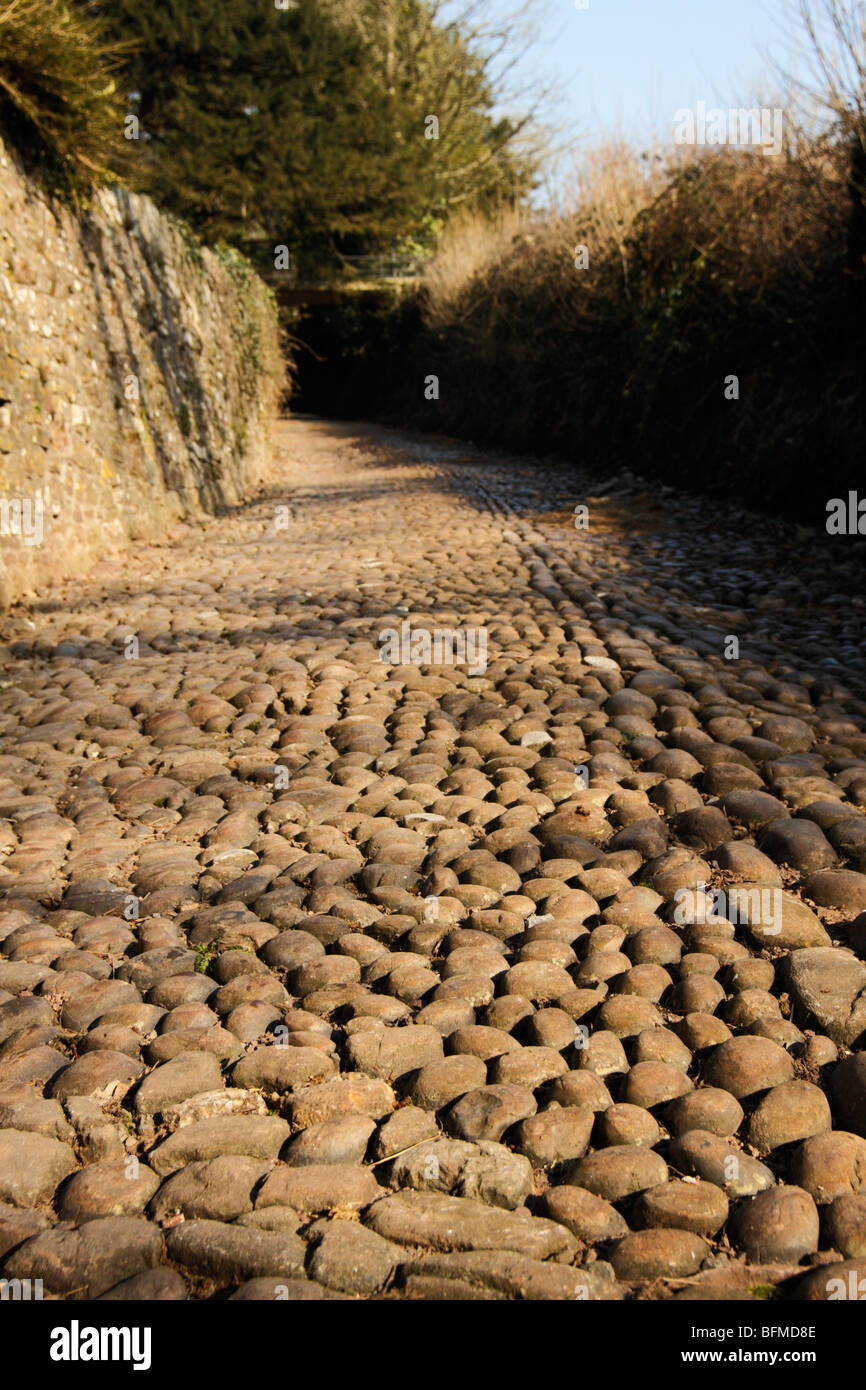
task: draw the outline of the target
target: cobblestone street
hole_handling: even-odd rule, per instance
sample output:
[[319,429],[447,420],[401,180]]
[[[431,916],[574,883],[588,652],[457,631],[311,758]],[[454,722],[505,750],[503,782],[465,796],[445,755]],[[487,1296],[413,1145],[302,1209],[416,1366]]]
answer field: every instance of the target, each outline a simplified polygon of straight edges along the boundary
[[[615,478],[598,497],[573,469],[368,428],[295,418],[279,425],[274,483],[247,505],[173,532],[2,613],[0,645],[0,1278],[42,1280],[46,1297],[140,1299],[653,1299],[783,1297],[824,1300],[866,1273],[866,722],[862,571],[847,543],[664,490],[654,498]],[[382,660],[384,633],[399,636],[401,665]]]

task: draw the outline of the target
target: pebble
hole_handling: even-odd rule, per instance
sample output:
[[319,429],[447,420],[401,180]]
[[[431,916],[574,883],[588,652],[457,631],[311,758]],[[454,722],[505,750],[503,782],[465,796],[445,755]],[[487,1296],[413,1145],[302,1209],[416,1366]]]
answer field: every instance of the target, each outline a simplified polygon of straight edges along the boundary
[[700,1236],[686,1230],[671,1228],[660,1228],[633,1232],[618,1241],[611,1255],[611,1262],[618,1278],[624,1281],[639,1281],[663,1278],[682,1278],[695,1274],[709,1255],[711,1249]]
[[645,1107],[626,1102],[619,1102],[602,1111],[599,1116],[596,1127],[600,1148],[622,1145],[654,1147],[661,1138],[661,1131],[657,1122]]
[[227,1155],[213,1159],[191,1163],[164,1181],[150,1203],[150,1214],[162,1224],[181,1214],[186,1219],[202,1218],[223,1221],[232,1221],[253,1208],[252,1191],[269,1170],[268,1163],[238,1155]]
[[524,1119],[509,1131],[509,1138],[519,1152],[539,1167],[549,1167],[582,1157],[588,1147],[595,1119],[594,1111],[574,1106],[567,1106],[547,1110]]
[[771,1041],[753,1036],[741,1036],[724,1041],[713,1052],[703,1067],[703,1079],[708,1085],[727,1090],[738,1100],[754,1096],[794,1079],[794,1065],[785,1050]]
[[440,1031],[428,1025],[416,1024],[397,1029],[390,1029],[377,1033],[359,1033],[349,1038],[345,1050],[346,1068],[392,1082],[409,1072],[422,1068],[443,1058],[443,1041]]
[[173,1263],[195,1275],[231,1283],[270,1276],[275,1278],[304,1277],[305,1245],[298,1236],[288,1231],[257,1230],[217,1220],[191,1219],[169,1229],[165,1237],[167,1254]]
[[287,1122],[276,1116],[236,1114],[195,1121],[178,1129],[151,1150],[148,1157],[149,1164],[160,1176],[166,1176],[196,1161],[219,1157],[225,1154],[242,1154],[252,1158],[267,1159],[276,1157],[290,1135],[290,1128]]
[[627,1233],[629,1228],[624,1218],[610,1202],[580,1187],[568,1185],[549,1189],[542,1198],[541,1209],[547,1216],[565,1226],[580,1240],[588,1244],[609,1241]]
[[823,1091],[809,1081],[795,1080],[777,1085],[763,1097],[750,1117],[747,1134],[749,1145],[758,1153],[765,1154],[784,1145],[830,1130],[832,1123],[830,1107]]
[[143,1302],[168,1301],[182,1301],[188,1298],[187,1286],[180,1274],[167,1268],[156,1268],[124,1280],[98,1296],[98,1301]]
[[23,1207],[36,1207],[49,1202],[60,1182],[77,1168],[78,1164],[71,1146],[62,1141],[39,1134],[11,1129],[2,1129],[0,1133],[0,1201]]
[[866,1277],[866,1259],[854,1259],[841,1262],[823,1264],[800,1279],[792,1293],[793,1299],[807,1301],[846,1301],[852,1298],[861,1299]]
[[[591,1268],[572,1269],[559,1264],[505,1251],[489,1254],[480,1250],[429,1256],[404,1262],[400,1268],[400,1274],[410,1296],[430,1296],[435,1291],[438,1297],[468,1299],[477,1291],[485,1297],[497,1296],[524,1301],[617,1301],[623,1297],[623,1291],[612,1281]],[[450,1283],[454,1292],[447,1292]]]
[[739,1150],[735,1143],[704,1130],[694,1129],[671,1141],[669,1156],[671,1164],[682,1173],[695,1175],[724,1189],[729,1198],[750,1196],[771,1187],[774,1182],[774,1175],[768,1167],[749,1155]]
[[854,1053],[836,1064],[833,1068],[830,1077],[830,1092],[834,1115],[843,1127],[866,1138],[866,1054]]
[[402,1245],[426,1246],[436,1250],[506,1250],[543,1260],[575,1248],[570,1233],[557,1223],[522,1212],[508,1212],[491,1207],[473,1198],[454,1197],[428,1192],[405,1192],[381,1197],[367,1209],[363,1217],[364,1224],[385,1238]]
[[446,1119],[446,1127],[455,1137],[468,1140],[500,1140],[511,1126],[535,1113],[537,1105],[533,1092],[526,1087],[500,1083],[495,1085],[477,1087],[463,1095],[450,1109]]
[[824,1225],[831,1248],[839,1251],[845,1259],[857,1259],[866,1257],[866,1194],[851,1194],[839,1195],[830,1203],[824,1215]]
[[797,1263],[805,1256],[817,1251],[819,1243],[819,1221],[817,1209],[811,1195],[796,1186],[785,1186],[758,1193],[739,1206],[734,1214],[731,1227],[731,1239],[736,1248],[745,1252],[748,1259],[755,1263],[770,1261]]
[[568,1167],[565,1180],[613,1203],[633,1194],[668,1181],[668,1169],[664,1159],[651,1149],[641,1146],[619,1145],[587,1155]]
[[259,1188],[255,1201],[256,1206],[284,1205],[304,1214],[341,1209],[360,1210],[380,1195],[381,1190],[372,1171],[350,1163],[319,1163],[296,1167],[278,1166],[271,1171]]
[[308,1259],[309,1275],[320,1285],[352,1295],[373,1295],[385,1287],[403,1257],[401,1248],[354,1221],[333,1219],[314,1223],[309,1230],[310,1252]]
[[298,1167],[321,1163],[363,1163],[370,1139],[376,1128],[375,1122],[368,1116],[359,1114],[348,1114],[312,1125],[295,1136],[284,1149],[284,1158],[289,1165]]
[[704,1086],[672,1101],[663,1112],[664,1121],[672,1135],[676,1137],[695,1129],[707,1131],[722,1137],[728,1137],[737,1133],[744,1119],[744,1109],[730,1092],[716,1087]]
[[194,1097],[199,1094],[216,1090],[224,1084],[220,1066],[216,1056],[207,1052],[200,1051],[178,1054],[155,1068],[138,1084],[133,1099],[134,1112],[140,1115],[153,1115],[162,1112],[164,1108]]
[[789,1163],[789,1177],[792,1182],[808,1191],[817,1203],[822,1204],[832,1201],[839,1196],[858,1192],[866,1183],[866,1139],[857,1134],[834,1130],[807,1139],[794,1150]]
[[819,1028],[835,1043],[849,1048],[866,1030],[866,963],[847,950],[824,947],[794,951],[784,960],[781,971],[781,980],[791,996],[795,1017],[804,1025]]
[[95,1298],[123,1281],[153,1268],[162,1261],[164,1248],[162,1234],[158,1227],[143,1218],[122,1216],[102,1216],[85,1222],[76,1229],[57,1228],[40,1232],[19,1246],[3,1262],[3,1277],[10,1279],[17,1278],[42,1279],[45,1291],[61,1296],[75,1292],[83,1298]]
[[700,1181],[698,1183],[675,1180],[642,1192],[636,1202],[634,1212],[635,1223],[642,1227],[669,1227],[691,1231],[708,1238],[715,1236],[728,1219],[729,1204],[725,1193],[713,1183]]
[[159,1186],[160,1178],[148,1167],[131,1155],[123,1159],[111,1159],[90,1164],[76,1172],[64,1183],[57,1199],[58,1213],[65,1220],[77,1223],[107,1215],[116,1216],[136,1216],[142,1214]]

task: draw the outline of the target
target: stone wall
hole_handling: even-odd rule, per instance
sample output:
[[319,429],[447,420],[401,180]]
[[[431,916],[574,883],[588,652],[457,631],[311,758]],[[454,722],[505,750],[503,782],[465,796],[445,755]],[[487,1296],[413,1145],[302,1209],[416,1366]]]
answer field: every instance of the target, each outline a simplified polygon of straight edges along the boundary
[[38,591],[48,579],[83,571],[107,552],[119,552],[138,538],[152,539],[180,517],[201,516],[253,492],[267,472],[269,431],[283,385],[275,305],[263,284],[235,252],[203,250],[182,226],[158,211],[149,199],[121,189],[101,190],[84,213],[49,200],[22,171],[11,151],[0,144],[0,605]]

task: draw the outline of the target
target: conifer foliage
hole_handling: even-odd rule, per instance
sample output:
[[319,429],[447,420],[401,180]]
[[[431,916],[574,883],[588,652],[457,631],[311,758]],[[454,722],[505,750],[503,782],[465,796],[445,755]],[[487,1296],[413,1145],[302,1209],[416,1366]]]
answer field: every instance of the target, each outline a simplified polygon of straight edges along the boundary
[[142,5],[139,0],[103,0],[97,7],[105,32],[134,49],[125,69],[139,183],[162,205],[190,223],[207,240],[223,239],[243,248],[264,268],[276,244],[285,243],[310,266],[432,235],[456,203],[476,205],[523,188],[531,172],[517,150],[520,124],[498,115],[484,57],[463,40],[458,26],[438,24],[427,0],[360,0],[348,7],[335,0],[293,0],[285,10],[272,0],[161,0],[158,5]]

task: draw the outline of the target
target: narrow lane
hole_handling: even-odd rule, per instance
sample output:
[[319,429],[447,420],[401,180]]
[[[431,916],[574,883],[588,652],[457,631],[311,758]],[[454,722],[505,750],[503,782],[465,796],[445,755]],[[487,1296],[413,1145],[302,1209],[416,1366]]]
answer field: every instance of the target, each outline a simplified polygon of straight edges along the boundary
[[852,546],[697,499],[646,495],[629,476],[594,488],[574,469],[361,427],[298,419],[281,424],[273,483],[248,505],[135,550],[4,614],[0,626],[0,1249],[3,1278],[42,1278],[48,1293],[78,1297],[297,1297],[668,1298],[707,1288],[714,1298],[788,1280],[823,1298],[836,1269],[866,1251],[866,1064],[866,716],[860,563]]

